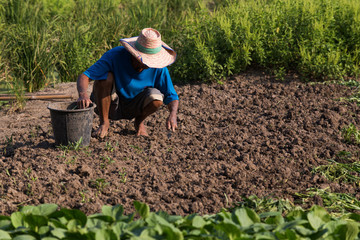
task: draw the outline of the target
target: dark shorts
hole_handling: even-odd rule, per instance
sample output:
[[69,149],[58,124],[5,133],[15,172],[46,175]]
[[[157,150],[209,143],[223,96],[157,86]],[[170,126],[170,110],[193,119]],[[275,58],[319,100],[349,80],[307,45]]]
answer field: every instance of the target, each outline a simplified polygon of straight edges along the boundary
[[[126,119],[132,119],[142,114],[144,108],[152,101],[157,100],[163,101],[163,95],[158,89],[154,88],[145,88],[142,92],[138,94],[135,98],[129,101],[125,99],[121,96],[119,92],[113,92],[112,97],[109,113],[109,119],[113,120]],[[90,98],[93,102],[95,99],[92,93]],[[97,108],[95,111],[98,114]]]

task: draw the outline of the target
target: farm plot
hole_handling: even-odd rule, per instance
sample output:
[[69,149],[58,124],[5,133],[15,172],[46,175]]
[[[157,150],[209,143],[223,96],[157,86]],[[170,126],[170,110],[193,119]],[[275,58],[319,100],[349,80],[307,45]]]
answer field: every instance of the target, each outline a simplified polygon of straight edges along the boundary
[[[358,181],[328,180],[318,168],[333,161],[349,164],[359,161],[359,146],[353,141],[344,139],[344,130],[350,126],[360,127],[359,107],[356,103],[345,100],[353,95],[356,88],[337,84],[313,84],[300,82],[295,76],[289,76],[283,81],[278,81],[258,71],[250,71],[244,74],[234,77],[221,84],[176,85],[181,100],[178,118],[179,130],[169,135],[164,125],[168,113],[165,106],[147,121],[149,137],[136,137],[132,121],[125,120],[112,122],[109,136],[103,140],[92,139],[89,147],[68,146],[54,147],[48,101],[28,101],[23,112],[0,112],[0,151],[0,215],[9,215],[21,205],[36,205],[44,203],[54,203],[64,207],[80,209],[87,214],[100,212],[103,205],[122,204],[126,212],[133,212],[133,200],[147,203],[152,211],[163,210],[171,214],[186,215],[191,213],[208,214],[216,213],[223,207],[230,207],[250,195],[285,198],[303,205],[298,194],[306,194],[307,189],[314,188],[349,194],[359,199],[360,193]],[[65,83],[44,91],[72,94],[76,100],[75,83]],[[315,197],[305,204],[322,204],[323,199]],[[99,122],[96,116],[94,123],[94,129]],[[360,176],[355,172],[350,175],[356,178]]]

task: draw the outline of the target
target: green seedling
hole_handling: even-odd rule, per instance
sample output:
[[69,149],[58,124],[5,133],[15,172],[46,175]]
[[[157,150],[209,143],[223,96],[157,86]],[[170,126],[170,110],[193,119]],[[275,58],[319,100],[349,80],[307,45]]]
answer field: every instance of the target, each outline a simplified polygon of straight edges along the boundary
[[140,153],[144,150],[138,146],[132,145],[129,146],[134,149],[135,149],[137,153]]
[[30,167],[28,168],[24,171],[25,176],[29,179],[30,179],[30,175],[32,171],[32,170]]
[[6,141],[5,145],[8,146],[13,146],[13,141],[14,143],[13,138],[13,136],[12,135],[9,137],[5,136],[6,140]]
[[5,135],[6,140],[5,141],[5,146],[3,150],[4,155],[7,155],[7,151],[10,150],[7,148],[12,148],[14,144],[13,137],[13,136],[8,137],[6,136]]
[[126,170],[125,172],[125,168],[123,168],[122,171],[119,171],[120,178],[120,182],[122,183],[126,183],[127,179],[126,174],[127,176]]
[[106,142],[105,145],[105,150],[111,152],[115,151],[114,150],[114,148],[111,143],[111,142]]
[[39,137],[39,134],[41,127],[37,125],[37,126],[34,127],[30,132],[30,138],[33,139],[35,139],[38,135]]
[[5,169],[6,174],[11,178],[12,182],[16,185],[17,184],[15,178],[16,177],[12,177],[8,169]]
[[27,183],[26,195],[31,196],[35,194],[33,192],[32,189],[33,188],[31,183]]
[[6,174],[10,177],[11,177],[11,176],[8,169],[5,169]]
[[67,165],[71,165],[76,163],[77,160],[77,156],[70,156],[70,158],[65,162]]
[[351,124],[347,127],[343,128],[341,132],[342,136],[343,137],[345,142],[350,143],[360,144],[360,131],[358,130],[354,124]]
[[106,155],[101,157],[102,161],[102,163],[100,163],[100,167],[103,168],[105,168],[109,165],[115,162],[112,158]]
[[101,178],[99,178],[97,179],[92,181],[93,183],[93,184],[100,194],[101,193],[104,191],[104,189],[108,184],[109,186],[109,182],[106,182],[105,179]]
[[83,190],[79,192],[80,195],[82,199],[81,202],[83,203],[90,202],[90,199],[88,198],[86,192],[87,194],[87,190]]
[[63,145],[61,144],[57,147],[60,149],[64,151],[64,152],[73,151],[78,151],[82,148],[81,145],[83,140],[81,136],[80,139],[78,141],[73,143],[71,142],[67,145]]
[[224,196],[226,201],[226,205],[228,208],[229,204],[229,200],[226,193],[224,193]]

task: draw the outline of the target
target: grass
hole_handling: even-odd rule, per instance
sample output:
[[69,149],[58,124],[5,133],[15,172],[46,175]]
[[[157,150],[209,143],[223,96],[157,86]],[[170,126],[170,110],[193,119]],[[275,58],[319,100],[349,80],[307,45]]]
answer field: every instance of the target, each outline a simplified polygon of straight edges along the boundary
[[[62,1],[40,0],[27,1],[15,0],[0,0],[0,72],[4,73],[0,77],[10,82],[20,82],[26,91],[32,92],[58,82],[76,81],[77,76],[97,60],[107,50],[119,45],[119,38],[136,36],[142,28],[150,26],[160,30],[165,41],[178,52],[178,60],[169,69],[174,80],[179,82],[210,81],[221,81],[231,75],[240,73],[251,66],[259,66],[270,70],[279,79],[283,79],[287,71],[297,71],[303,78],[325,80],[352,77],[356,78],[359,74],[360,50],[360,2],[356,0],[332,0],[322,1],[300,0],[261,1],[251,0],[227,0],[177,1],[157,0],[152,1],[136,0],[126,2],[118,0],[92,1]],[[20,84],[14,88],[21,89]]]
[[355,125],[351,123],[348,127],[344,127],[341,132],[343,138],[345,142],[353,144],[360,144],[360,132],[356,127]]
[[328,160],[330,163],[326,165],[322,165],[315,168],[314,168],[313,172],[318,173],[320,173],[328,179],[328,180],[338,182],[350,182],[360,184],[360,161],[355,162],[351,163],[340,163],[336,161],[331,159],[332,160]]
[[97,179],[90,181],[92,182],[92,186],[96,188],[99,194],[101,194],[104,190],[106,186],[110,184],[109,182],[106,182],[106,180],[102,178],[97,178]]
[[360,184],[360,163],[359,159],[355,158],[351,152],[344,151],[340,151],[340,152],[336,154],[336,159],[329,159],[329,164],[321,165],[313,169],[313,172],[322,174],[327,179],[334,182],[342,182]]
[[316,196],[320,197],[322,199],[324,207],[335,215],[339,215],[339,213],[344,214],[345,212],[360,211],[360,201],[354,196],[350,194],[346,193],[336,193],[332,192],[327,189],[310,188],[304,193],[297,193],[296,195],[300,197],[303,203],[305,203]]

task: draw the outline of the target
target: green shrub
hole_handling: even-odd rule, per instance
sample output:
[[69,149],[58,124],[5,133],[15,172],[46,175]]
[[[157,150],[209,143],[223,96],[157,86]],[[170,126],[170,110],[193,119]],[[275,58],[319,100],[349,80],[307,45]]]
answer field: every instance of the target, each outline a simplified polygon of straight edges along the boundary
[[[26,206],[8,216],[1,216],[0,239],[359,239],[360,214],[344,214],[338,218],[332,217],[323,207],[315,206],[308,210],[297,208],[283,215],[281,211],[277,211],[256,213],[253,209],[246,207],[238,207],[231,211],[223,210],[217,214],[201,216],[197,214],[192,214],[184,217],[180,216],[170,215],[165,212],[151,212],[148,205],[135,201],[134,205],[136,212],[128,215],[123,214],[124,210],[122,206],[102,206],[102,213],[87,216],[79,210],[63,208],[59,210],[56,204],[45,204],[37,206]],[[135,215],[139,216],[138,220],[134,220]]]
[[194,0],[184,1],[156,0],[152,1],[138,0],[129,1],[113,0],[96,1],[92,0],[65,1],[35,0],[28,1],[14,0],[0,0],[0,56],[2,60],[0,71],[5,72],[13,79],[21,79],[28,91],[35,91],[52,82],[59,81],[75,81],[78,75],[97,60],[107,50],[119,45],[118,39],[137,35],[142,28],[147,27],[157,28],[162,33],[164,41],[174,48],[178,54],[178,59],[169,69],[175,81],[187,82],[202,81],[216,81],[242,72],[251,66],[258,66],[271,70],[280,80],[289,70],[297,72],[305,78],[323,80],[358,76],[360,57],[360,2],[356,0],[276,0],[260,1],[254,0],[200,1]]

